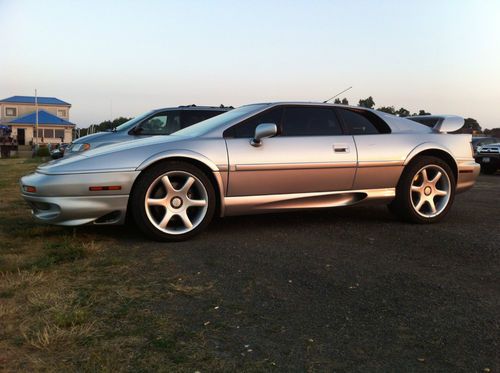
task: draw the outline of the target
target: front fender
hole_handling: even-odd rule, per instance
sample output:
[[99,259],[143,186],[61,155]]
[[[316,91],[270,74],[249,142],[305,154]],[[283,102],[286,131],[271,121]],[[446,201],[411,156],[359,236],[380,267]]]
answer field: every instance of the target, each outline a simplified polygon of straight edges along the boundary
[[208,167],[215,172],[221,171],[220,167],[213,162],[209,159],[201,154],[190,150],[182,149],[172,149],[160,152],[155,154],[151,156],[145,160],[138,166],[136,170],[140,171],[146,168],[152,164],[158,161],[169,158],[177,157],[181,157],[193,159],[198,161],[204,164]]

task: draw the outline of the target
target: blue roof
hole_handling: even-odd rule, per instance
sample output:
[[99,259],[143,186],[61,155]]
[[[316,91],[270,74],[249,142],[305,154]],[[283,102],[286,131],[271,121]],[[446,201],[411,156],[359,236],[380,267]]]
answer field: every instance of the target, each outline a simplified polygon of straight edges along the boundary
[[[38,115],[38,124],[41,125],[75,125],[70,122],[56,116],[43,110],[39,110]],[[35,112],[25,115],[8,122],[8,124],[36,124],[36,113]]]
[[[31,104],[35,105],[35,96],[11,96],[13,97],[6,98],[2,100],[0,100],[0,102],[21,103]],[[54,97],[39,97],[37,98],[38,104],[45,105],[70,105],[70,104]]]

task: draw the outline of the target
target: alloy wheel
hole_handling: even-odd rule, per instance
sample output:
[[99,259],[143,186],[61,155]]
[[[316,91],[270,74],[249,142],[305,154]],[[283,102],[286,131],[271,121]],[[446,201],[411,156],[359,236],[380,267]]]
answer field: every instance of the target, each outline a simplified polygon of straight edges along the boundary
[[200,224],[207,213],[208,205],[208,194],[206,189],[202,182],[194,175],[185,171],[170,171],[155,179],[148,188],[145,197],[145,208],[146,214],[150,222],[159,230],[169,234],[176,235],[184,234],[190,232]]
[[450,179],[446,171],[441,167],[437,165],[426,165],[417,172],[413,178],[410,190],[410,200],[415,211],[421,216],[425,218],[432,218],[437,216],[444,211],[450,199],[451,191],[451,184]]

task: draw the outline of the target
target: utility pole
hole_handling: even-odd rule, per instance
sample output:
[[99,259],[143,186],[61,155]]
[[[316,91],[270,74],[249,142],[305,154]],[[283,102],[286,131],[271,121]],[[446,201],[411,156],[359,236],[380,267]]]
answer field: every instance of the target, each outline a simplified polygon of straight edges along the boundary
[[35,105],[36,113],[35,130],[35,145],[38,145],[38,120],[39,122],[38,113],[38,106],[37,93],[37,89],[35,89]]

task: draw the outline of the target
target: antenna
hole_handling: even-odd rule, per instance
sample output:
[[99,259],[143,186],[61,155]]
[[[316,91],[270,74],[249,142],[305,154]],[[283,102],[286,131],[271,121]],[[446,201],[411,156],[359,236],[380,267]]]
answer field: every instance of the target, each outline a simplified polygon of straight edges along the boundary
[[350,87],[344,90],[332,97],[322,102],[325,103],[326,103],[331,100],[335,98],[341,94],[353,88],[351,85]]

